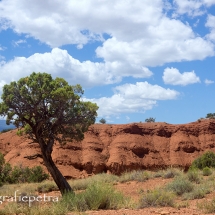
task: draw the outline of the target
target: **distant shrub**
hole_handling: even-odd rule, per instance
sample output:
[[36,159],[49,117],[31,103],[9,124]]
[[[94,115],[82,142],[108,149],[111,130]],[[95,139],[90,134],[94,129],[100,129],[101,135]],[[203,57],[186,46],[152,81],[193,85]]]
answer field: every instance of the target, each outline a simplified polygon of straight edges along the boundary
[[62,201],[65,205],[69,211],[79,211],[94,210],[105,209],[103,210],[114,209],[118,209],[124,207],[127,203],[127,198],[121,193],[115,190],[112,185],[104,183],[96,182],[94,182],[88,186],[86,190],[82,192],[75,195],[70,193],[67,194],[69,195],[64,195]]
[[203,176],[208,176],[212,174],[212,172],[209,167],[204,167],[203,170]]
[[199,184],[201,181],[201,177],[200,179],[199,172],[196,170],[191,170],[187,172],[187,177],[190,182],[196,182],[194,183]]
[[150,175],[147,171],[136,170],[129,172],[127,172],[123,173],[119,178],[119,182],[123,182],[122,183],[130,181],[137,181],[142,182],[148,180],[148,179],[153,176],[150,176]]
[[9,163],[5,163],[4,155],[1,152],[0,154],[0,185],[4,184],[5,183],[12,183],[10,184],[17,183],[36,182],[41,182],[49,177],[43,170],[42,167],[38,166],[36,166],[32,168],[26,167],[21,166],[23,165],[15,166],[13,169]]
[[210,151],[209,151],[205,153],[204,154],[193,161],[190,167],[190,169],[196,169],[194,168],[202,169],[206,167],[213,167],[214,169],[215,165],[215,153],[214,153]]
[[146,119],[145,118],[145,122],[155,122],[155,118],[151,117],[150,117]]
[[185,194],[183,193],[191,192],[194,188],[193,184],[190,181],[183,177],[178,177],[176,178],[170,183],[166,186],[167,190],[170,190],[174,192],[175,194],[180,195]]
[[206,118],[211,119],[215,119],[215,113],[208,113],[206,116]]
[[99,121],[100,123],[105,124],[106,122],[107,121],[103,118],[102,117]]
[[202,210],[206,213],[215,213],[215,198],[213,199],[212,200],[212,201],[205,200],[200,203],[197,203],[197,207]]
[[170,207],[174,206],[174,197],[175,197],[173,193],[160,189],[156,189],[152,191],[150,191],[142,196],[139,203],[139,208],[151,207],[162,206],[160,207],[165,207],[170,206]]
[[45,193],[59,190],[55,183],[50,182],[46,182],[41,184],[37,187],[37,191],[40,193]]

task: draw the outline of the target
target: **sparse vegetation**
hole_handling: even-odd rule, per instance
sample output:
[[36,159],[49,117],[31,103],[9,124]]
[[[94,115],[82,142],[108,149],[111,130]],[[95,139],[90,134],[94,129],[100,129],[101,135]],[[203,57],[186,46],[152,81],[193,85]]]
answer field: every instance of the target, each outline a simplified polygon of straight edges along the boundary
[[23,167],[22,165],[11,167],[12,166],[8,163],[5,163],[5,161],[4,157],[2,153],[0,153],[0,184],[1,186],[6,183],[12,183],[10,184],[17,183],[24,183],[29,182],[27,183],[34,182],[41,182],[44,180],[48,179],[49,176],[43,171],[42,167],[38,166],[36,166],[32,168],[27,167]]
[[194,186],[187,178],[179,176],[180,177],[177,177],[170,183],[166,186],[166,189],[171,191],[175,193],[175,194],[179,196],[185,193],[191,192],[194,188]]
[[[203,177],[202,174],[204,172],[197,169],[183,173],[180,169],[172,168],[165,170],[160,170],[156,172],[152,172],[143,170],[128,172],[120,176],[113,175],[104,173],[96,175],[83,179],[71,180],[69,181],[70,185],[74,187],[75,193],[67,193],[57,202],[50,202],[46,204],[34,204],[29,208],[26,204],[8,203],[4,208],[0,210],[0,214],[25,214],[40,215],[42,214],[65,215],[71,212],[76,212],[80,213],[89,210],[112,209],[131,208],[162,207],[175,207],[173,208],[189,207],[189,200],[196,199],[201,199],[214,190],[215,186],[214,179],[214,169],[209,170],[213,173],[208,177]],[[59,191],[59,189],[53,181],[46,181],[41,183],[4,185],[0,188],[0,195],[12,196],[15,189],[33,195],[37,192],[41,195],[48,192]],[[132,181],[137,181],[137,183],[144,183],[148,180],[159,177],[157,176],[164,178],[160,180],[170,180],[169,183],[160,187],[155,187],[146,190],[143,186],[137,193],[139,196],[139,200],[133,201],[117,190],[119,185],[124,182],[130,183]],[[198,205],[199,209],[206,211],[212,211],[214,214],[215,200],[209,202],[204,202]],[[171,177],[166,177],[166,175],[171,175]]]
[[194,168],[201,169],[202,169],[206,167],[213,167],[214,169],[215,165],[215,153],[214,153],[210,151],[209,151],[205,153],[204,154],[193,161],[191,166],[190,169],[196,169]]
[[155,118],[151,117],[150,117],[146,119],[145,118],[145,122],[155,122]]
[[173,207],[174,205],[174,201],[175,197],[173,193],[162,189],[155,189],[143,195],[140,200],[139,207],[139,208],[152,207],[158,207],[156,206],[166,207],[168,206]]
[[206,118],[210,119],[214,119],[215,117],[215,113],[208,113],[206,116]]
[[105,124],[106,122],[107,121],[103,118],[102,118],[98,121],[102,124]]
[[212,174],[212,172],[209,167],[204,167],[202,171],[203,176],[208,176]]

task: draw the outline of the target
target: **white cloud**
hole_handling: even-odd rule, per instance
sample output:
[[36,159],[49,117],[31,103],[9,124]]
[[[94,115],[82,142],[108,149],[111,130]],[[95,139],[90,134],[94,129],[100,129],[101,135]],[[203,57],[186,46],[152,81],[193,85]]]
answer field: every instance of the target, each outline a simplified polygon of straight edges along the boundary
[[200,16],[207,12],[206,8],[211,6],[214,5],[215,5],[215,0],[174,0],[174,4],[176,7],[176,14],[177,14],[181,15],[186,14],[192,17],[199,16]]
[[69,55],[67,51],[58,48],[54,48],[50,53],[46,53],[42,54],[37,53],[27,58],[23,57],[17,57],[13,60],[8,62],[3,62],[0,64],[1,74],[1,79],[9,82],[12,80],[17,80],[22,77],[26,76],[32,73],[33,71],[38,72],[45,72],[50,73],[54,76],[59,76],[65,78],[71,84],[75,84],[79,83],[84,87],[89,87],[120,82],[122,78],[126,76],[143,77],[148,77],[152,75],[152,72],[148,69],[144,67],[139,67],[135,65],[125,64],[118,62],[112,62],[102,63],[87,61],[81,62]]
[[200,83],[200,78],[196,76],[195,71],[189,72],[180,73],[178,69],[174,68],[166,68],[164,71],[163,75],[162,77],[165,84],[178,85],[180,85],[185,86],[189,84]]
[[26,43],[26,40],[19,40],[17,41],[12,41],[13,46],[15,47],[19,47],[20,45],[21,44]]
[[208,15],[208,18],[206,24],[206,28],[207,26],[210,30],[210,33],[207,35],[206,36],[208,39],[214,42],[215,42],[215,16],[211,15]]
[[[7,25],[19,33],[25,33],[53,47],[58,47],[67,44],[77,44],[77,48],[81,48],[91,40],[100,40],[104,42],[103,46],[99,47],[96,52],[98,56],[103,58],[105,62],[123,64],[127,69],[127,63],[138,69],[149,66],[155,66],[170,62],[179,62],[185,60],[201,60],[209,56],[214,56],[214,45],[208,41],[195,35],[191,27],[178,20],[168,18],[164,13],[164,9],[171,7],[166,1],[158,0],[146,0],[142,1],[136,0],[119,0],[115,1],[103,0],[84,0],[80,1],[76,0],[71,1],[67,0],[64,4],[59,0],[52,1],[48,0],[45,2],[40,0],[31,2],[27,0],[13,1],[15,0],[2,0],[0,3],[0,16],[3,20],[7,19]],[[210,6],[214,2],[207,0],[201,0],[202,4]],[[109,34],[111,38],[105,41],[102,36],[104,33]],[[185,5],[186,1],[180,0]],[[138,71],[137,77],[141,76]]]
[[102,97],[98,99],[85,99],[92,102],[97,103],[99,107],[98,114],[100,117],[104,117],[112,115],[116,115],[122,113],[143,112],[147,110],[151,109],[157,104],[157,100],[167,100],[176,99],[179,94],[177,91],[163,88],[157,85],[152,85],[147,82],[138,82],[135,84],[126,84],[119,86],[115,87],[114,94],[110,97]]
[[206,85],[209,85],[214,83],[215,82],[211,80],[205,79],[205,81],[204,81]]

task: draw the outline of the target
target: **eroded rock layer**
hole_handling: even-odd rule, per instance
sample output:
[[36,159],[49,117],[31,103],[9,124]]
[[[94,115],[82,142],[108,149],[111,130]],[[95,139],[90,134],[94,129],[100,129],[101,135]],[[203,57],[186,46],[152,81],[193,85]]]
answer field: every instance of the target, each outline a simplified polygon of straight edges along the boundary
[[[187,124],[173,125],[165,123],[138,123],[119,125],[96,124],[91,126],[85,134],[84,140],[80,142],[69,142],[65,145],[61,147],[58,143],[54,146],[53,155],[53,159],[66,178],[78,178],[93,174],[104,172],[110,172],[115,174],[119,174],[125,171],[137,169],[153,169],[164,168],[170,166],[179,166],[187,169],[193,160],[207,150],[215,151],[215,120],[203,120]],[[16,130],[0,134],[0,150],[5,156],[6,161],[14,165],[32,166],[39,165],[43,165],[43,162],[38,144],[34,143],[24,138],[16,135]]]

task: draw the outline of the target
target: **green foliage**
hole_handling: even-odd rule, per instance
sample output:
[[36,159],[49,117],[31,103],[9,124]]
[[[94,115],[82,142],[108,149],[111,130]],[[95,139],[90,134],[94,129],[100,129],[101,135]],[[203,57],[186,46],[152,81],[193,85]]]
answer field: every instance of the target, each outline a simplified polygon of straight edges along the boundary
[[147,171],[135,170],[134,171],[128,172],[123,173],[119,178],[119,182],[123,182],[121,183],[125,182],[132,181],[137,181],[142,182],[147,180],[151,177]]
[[16,165],[13,169],[9,163],[5,163],[4,155],[1,152],[0,154],[0,185],[2,185],[5,183],[16,183],[35,182],[40,182],[48,178],[48,176],[43,170],[40,166],[37,166],[32,168],[26,167],[21,166],[23,165],[17,166]]
[[146,119],[145,118],[145,122],[155,122],[155,118],[151,117],[150,117]]
[[197,204],[197,207],[201,210],[202,210],[206,213],[210,213],[214,214],[215,212],[215,199],[214,197],[211,201],[205,200],[200,203]]
[[166,186],[167,190],[171,190],[172,191],[177,195],[182,195],[183,193],[190,192],[194,189],[194,187],[192,183],[184,177],[176,177],[173,181]]
[[[39,144],[43,158],[48,169],[60,190],[62,194],[66,191],[71,191],[71,188],[59,170],[55,171],[57,168],[52,161],[51,154],[53,150],[53,144],[57,141],[61,144],[74,140],[79,141],[84,138],[84,134],[88,129],[89,126],[94,123],[97,115],[98,106],[94,103],[87,101],[83,101],[81,98],[84,92],[80,85],[71,86],[62,78],[57,77],[54,80],[51,75],[46,73],[37,73],[33,72],[30,76],[22,78],[18,81],[14,81],[3,86],[2,101],[0,104],[0,116],[6,116],[6,123],[8,124],[13,123],[18,128],[22,130],[17,133],[21,135],[24,133],[31,139]],[[20,175],[19,171],[16,169],[15,175]],[[26,174],[30,171],[26,169]]]
[[215,165],[215,153],[214,153],[210,151],[209,151],[205,153],[204,154],[193,161],[191,165],[190,169],[196,169],[194,168],[202,169],[206,167],[213,167],[214,169]]
[[[87,130],[89,126],[95,122],[96,112],[98,108],[96,104],[82,101],[81,98],[83,91],[80,85],[70,86],[64,79],[60,78],[53,79],[50,74],[44,73],[37,73],[33,72],[29,77],[22,78],[16,82],[12,82],[8,85],[4,85],[1,99],[4,101],[0,103],[0,115],[7,116],[6,120],[7,124],[13,123],[16,127],[23,128],[25,127],[26,131],[30,138],[37,139],[35,131],[39,132],[40,136],[43,140],[50,139],[50,133],[52,133],[54,139],[60,141],[64,141],[68,138],[78,140],[83,139],[83,133]],[[60,133],[61,138],[58,137]]]
[[36,166],[32,168],[27,167],[23,167],[22,165],[18,166],[15,166],[11,172],[9,179],[8,178],[9,183],[24,183],[29,182],[27,183],[33,182],[33,183],[37,182],[41,182],[47,179],[48,179],[49,176],[43,171],[42,167],[38,166]]
[[206,118],[213,119],[215,118],[215,113],[208,113],[206,116]]
[[150,191],[142,196],[140,200],[139,207],[139,208],[152,207],[169,207],[167,206],[173,207],[174,205],[174,201],[175,197],[173,193],[165,191],[165,190],[160,189],[156,189],[151,191]]
[[76,195],[69,193],[68,194],[63,196],[62,202],[64,203],[66,208],[70,211],[79,211],[94,210],[105,209],[103,210],[114,209],[118,209],[122,207],[126,204],[127,198],[123,196],[120,192],[118,192],[109,184],[97,182],[94,182],[87,187],[86,191],[79,193]]
[[57,184],[55,184],[51,182],[47,182],[42,184],[41,184],[37,187],[37,191],[40,193],[45,193],[55,191],[59,190],[58,189],[56,185]]
[[102,117],[99,121],[100,123],[105,124],[106,122],[107,121],[103,118]]
[[209,167],[204,167],[202,171],[203,175],[204,176],[208,176],[212,174],[212,172]]
[[201,179],[199,175],[199,171],[195,170],[190,170],[189,172],[188,170],[187,177],[190,182],[196,182],[194,183],[199,184],[201,181]]

